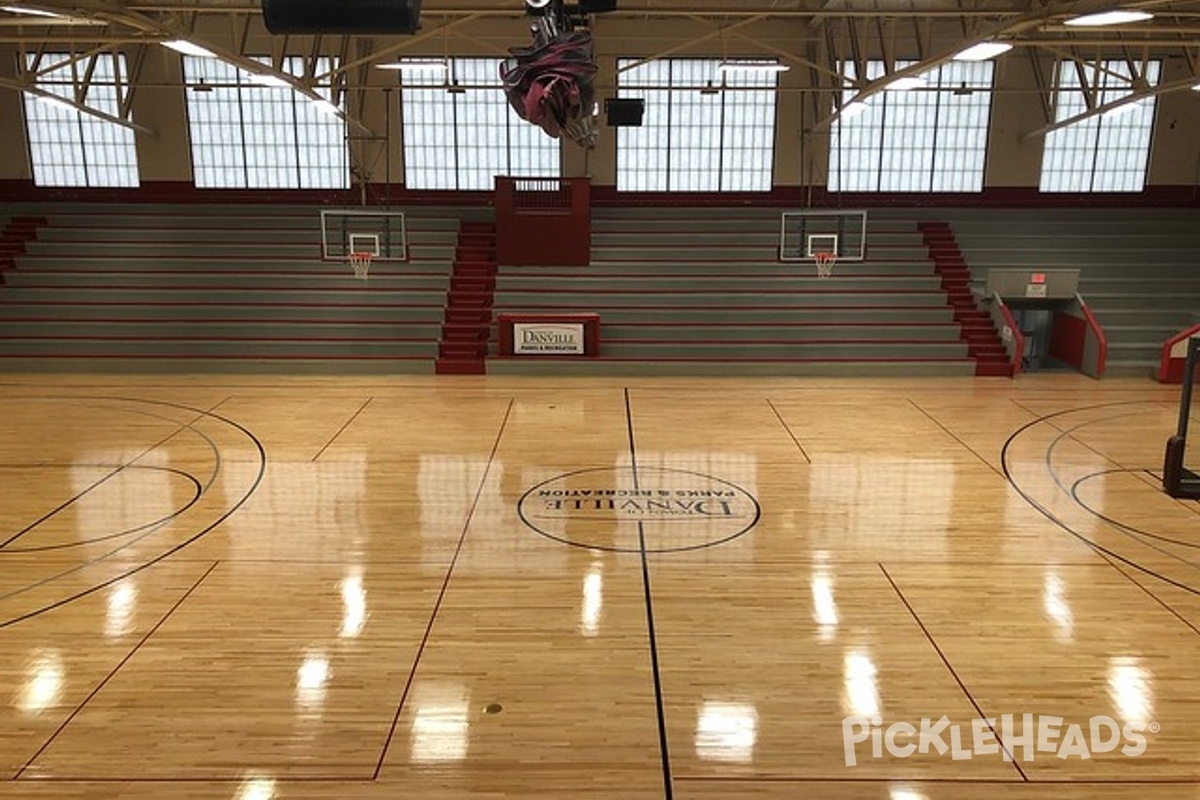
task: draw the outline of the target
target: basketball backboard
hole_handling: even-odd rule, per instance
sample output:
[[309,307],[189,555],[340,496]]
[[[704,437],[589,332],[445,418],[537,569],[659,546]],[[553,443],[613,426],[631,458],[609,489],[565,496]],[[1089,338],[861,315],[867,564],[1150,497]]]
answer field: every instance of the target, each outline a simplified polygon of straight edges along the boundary
[[781,220],[780,261],[816,261],[818,254],[833,254],[838,261],[861,261],[865,259],[867,212],[863,210],[804,210],[783,213]]
[[323,209],[321,213],[322,259],[332,261],[347,261],[352,254],[369,254],[374,262],[404,261],[408,259],[405,217],[404,212],[386,212],[355,209]]

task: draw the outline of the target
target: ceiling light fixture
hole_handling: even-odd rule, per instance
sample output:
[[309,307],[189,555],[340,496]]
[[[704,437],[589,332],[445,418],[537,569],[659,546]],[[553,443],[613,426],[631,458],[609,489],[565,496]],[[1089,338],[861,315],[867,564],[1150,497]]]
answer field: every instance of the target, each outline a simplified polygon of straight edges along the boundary
[[184,39],[170,40],[160,42],[163,46],[185,55],[207,58],[217,58],[216,54],[204,47]]
[[271,88],[293,88],[292,84],[288,81],[280,76],[271,74],[255,73],[249,73],[248,80],[252,83],[261,86]]
[[718,73],[750,72],[767,72],[778,73],[790,70],[790,66],[779,61],[771,59],[728,59],[719,63],[717,67]]
[[403,72],[445,72],[448,68],[445,58],[427,57],[413,57],[399,60],[394,62],[375,64],[376,69],[393,70]]
[[961,51],[952,57],[954,61],[966,61],[979,62],[989,60],[1005,53],[1013,48],[1012,44],[1004,42],[980,42]]
[[1064,24],[1069,26],[1092,27],[1106,26],[1144,21],[1154,18],[1151,12],[1118,9],[1105,12],[1094,13],[1065,20]]
[[922,78],[914,76],[900,78],[888,84],[884,89],[888,91],[908,91],[914,89],[927,87],[926,81]]
[[54,18],[66,18],[65,15],[45,10],[16,5],[3,5],[0,9],[11,13]]

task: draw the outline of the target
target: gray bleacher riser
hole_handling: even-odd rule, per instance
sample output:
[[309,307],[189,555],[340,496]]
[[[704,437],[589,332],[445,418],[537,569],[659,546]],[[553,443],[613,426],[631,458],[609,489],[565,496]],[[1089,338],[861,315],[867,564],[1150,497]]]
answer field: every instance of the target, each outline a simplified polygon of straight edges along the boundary
[[1111,294],[1089,291],[1081,285],[1081,294],[1089,306],[1099,313],[1110,309],[1155,311],[1159,312],[1164,311],[1174,313],[1181,316],[1196,307],[1200,307],[1200,296],[1174,293],[1165,293],[1160,295],[1142,294]]
[[435,370],[435,359],[430,357],[412,358],[348,358],[341,356],[326,358],[291,357],[287,358],[240,357],[236,358],[200,356],[185,354],[164,357],[92,356],[74,356],[57,354],[53,357],[39,356],[0,356],[0,372],[138,374],[154,375],[178,373],[201,374],[246,374],[259,376],[264,374],[353,375],[393,375],[397,374],[432,375]]
[[897,342],[882,340],[866,342],[793,342],[775,343],[753,342],[719,342],[667,341],[657,342],[612,340],[602,340],[601,354],[610,357],[659,359],[676,358],[737,358],[758,359],[781,358],[820,359],[921,358],[966,358],[967,344],[957,341],[914,341]]
[[1145,310],[1115,307],[1099,308],[1092,306],[1093,313],[1103,316],[1102,323],[1106,331],[1111,328],[1118,330],[1125,328],[1137,328],[1147,326],[1168,328],[1177,333],[1195,322],[1187,312],[1181,312],[1176,314],[1155,312],[1148,317]]
[[[724,232],[713,232],[702,230],[686,233],[666,233],[655,231],[636,233],[623,230],[611,231],[599,231],[593,227],[592,236],[592,248],[627,247],[726,246],[736,243],[746,247],[768,249],[777,255],[780,245],[780,230],[752,232],[746,231]],[[887,234],[869,234],[870,248],[909,248],[920,251],[924,256],[926,249],[920,232]]]
[[185,340],[119,340],[7,337],[0,339],[0,356],[18,355],[27,356],[54,356],[68,351],[72,356],[175,357],[280,358],[294,356],[336,358],[370,357],[375,358],[436,358],[438,345],[436,341],[389,342],[339,341],[269,341],[250,339],[226,341],[197,338]]
[[937,342],[959,342],[959,326],[955,324],[928,325],[924,326],[898,325],[761,325],[757,326],[717,324],[659,325],[645,323],[634,325],[604,325],[602,337],[605,342],[676,339],[682,341],[743,342],[781,342],[804,343],[838,341],[872,341],[903,340]]
[[399,306],[392,304],[383,304],[373,307],[351,304],[321,304],[301,306],[276,304],[216,303],[199,302],[174,304],[166,306],[151,304],[136,305],[125,303],[120,296],[114,302],[98,302],[92,299],[72,303],[53,301],[36,304],[6,300],[0,303],[0,321],[22,321],[56,319],[71,324],[97,320],[159,321],[192,320],[203,322],[230,321],[237,323],[337,322],[342,324],[390,322],[400,324],[440,324],[444,314],[444,304]]
[[1109,323],[1103,327],[1106,335],[1128,341],[1157,342],[1159,346],[1169,338],[1180,332],[1185,324],[1170,325],[1166,324],[1156,325],[1122,325]]
[[[182,244],[151,244],[135,247],[100,247],[87,242],[56,242],[37,240],[27,243],[27,258],[42,258],[60,261],[64,259],[150,260],[154,261],[167,259],[220,261],[227,264],[234,259],[244,263],[266,265],[285,264],[292,260],[321,262],[321,247],[304,247],[278,251],[271,248],[255,248],[254,252],[244,251],[224,245]],[[415,261],[435,260],[449,262],[454,258],[455,248],[451,245],[419,245],[408,248],[408,258]]]
[[[266,255],[273,254],[320,255],[322,247],[321,239],[305,232],[284,230],[262,231],[224,231],[220,230],[188,232],[176,230],[128,230],[44,227],[38,230],[36,244],[63,248],[84,246],[116,254],[125,252],[140,253],[171,252],[180,248],[199,248],[233,254]],[[453,232],[410,232],[406,238],[410,246],[455,247],[458,236]]]
[[[633,261],[707,261],[726,262],[730,261],[767,263],[780,261],[778,247],[720,246],[696,247],[625,247],[593,246],[591,250],[592,263],[607,262],[618,263]],[[866,256],[872,261],[885,262],[892,259],[901,260],[928,259],[927,252],[924,247],[881,247],[871,246]],[[804,263],[799,258],[793,263]]]
[[488,361],[488,373],[495,375],[522,375],[558,377],[659,376],[724,377],[731,375],[792,377],[965,377],[975,375],[975,361],[966,359],[941,361],[898,360],[783,361],[710,360],[706,361],[660,360],[647,361],[634,359],[610,360],[602,358],[544,359],[530,358],[498,358]]
[[754,291],[792,291],[805,287],[827,291],[848,291],[861,288],[876,290],[937,291],[940,287],[940,279],[932,274],[921,276],[895,276],[860,278],[841,276],[820,280],[814,275],[795,275],[783,277],[753,275],[711,276],[682,276],[654,275],[648,271],[638,276],[623,275],[619,277],[565,277],[500,275],[496,285],[497,291],[518,292],[531,290],[587,293],[596,291],[661,292],[692,290],[712,292],[744,290],[751,287]]
[[572,292],[556,293],[496,292],[495,307],[547,307],[580,308],[597,305],[612,307],[687,308],[696,307],[752,307],[795,308],[829,306],[942,306],[946,303],[944,294],[919,292],[907,293],[856,293],[839,292],[825,294],[816,292],[760,293],[646,293],[631,295],[618,294],[581,296]]
[[1200,277],[1175,278],[1155,277],[1136,277],[1127,275],[1122,278],[1097,277],[1090,275],[1086,278],[1081,278],[1081,290],[1085,285],[1089,294],[1167,294],[1200,297]]
[[[296,269],[298,264],[307,269],[320,268],[332,274],[346,274],[353,277],[352,268],[336,262],[322,262],[318,258],[292,259],[261,258],[241,260],[203,255],[184,258],[178,257],[170,259],[174,267],[194,271],[229,271],[243,265],[249,271],[276,271],[285,273]],[[64,270],[112,267],[147,269],[151,271],[168,271],[168,259],[109,256],[74,256],[54,254],[29,254],[16,258],[18,268],[32,270]],[[415,269],[425,271],[441,269],[447,277],[451,270],[449,263],[442,259],[408,262],[391,262],[380,264],[378,272],[403,271],[406,264],[414,265]],[[377,273],[373,264],[372,274]]]
[[[787,263],[732,263],[725,261],[633,261],[618,264],[608,261],[577,267],[549,266],[501,266],[498,278],[502,281],[511,277],[535,279],[545,275],[552,278],[585,277],[622,278],[652,275],[666,277],[689,276],[706,281],[710,277],[742,277],[751,289],[759,277],[795,278],[805,282],[816,277],[816,268],[810,261],[791,261]],[[834,281],[841,277],[867,276],[906,277],[934,275],[934,266],[928,261],[843,261],[834,268]]]
[[41,301],[70,303],[105,302],[145,303],[149,302],[295,304],[338,304],[381,305],[400,302],[415,304],[429,304],[444,303],[445,292],[392,292],[368,289],[353,291],[330,289],[299,290],[293,287],[262,289],[225,290],[220,288],[188,289],[134,289],[117,287],[107,288],[92,287],[75,289],[10,286],[4,289],[5,303],[35,302]]
[[[19,272],[33,274],[77,274],[97,273],[108,274],[131,273],[152,276],[174,272],[185,274],[231,275],[264,275],[273,279],[277,276],[304,278],[325,277],[332,280],[353,277],[353,268],[344,263],[309,261],[289,262],[286,269],[265,270],[252,263],[242,263],[231,259],[220,266],[197,269],[191,261],[140,259],[75,259],[55,260],[49,263],[43,258],[33,258],[22,261],[18,259]],[[449,285],[451,269],[443,262],[407,262],[401,263],[375,262],[370,269],[370,278],[394,280],[408,275],[440,277],[444,285]]]
[[[153,274],[143,271],[121,272],[106,272],[99,270],[73,272],[62,269],[40,271],[17,269],[4,277],[10,288],[55,287],[113,289],[123,287],[140,288],[205,290],[216,289],[292,289],[309,291],[346,289],[362,283],[349,272],[328,272],[324,274],[297,272],[266,272],[246,274],[224,272],[212,273],[194,269],[157,272]],[[372,275],[369,283],[371,290],[379,292],[439,292],[444,295],[448,285],[447,275],[393,275],[378,273]]]
[[[602,326],[607,329],[624,324],[645,323],[684,323],[691,322],[716,325],[743,325],[772,323],[778,321],[801,324],[885,322],[891,324],[949,324],[953,322],[953,310],[947,306],[892,309],[876,307],[872,308],[820,307],[780,309],[766,307],[735,309],[723,307],[671,309],[650,307],[644,308],[617,308],[583,304],[562,306],[562,310],[583,313],[600,313]],[[496,306],[495,313],[497,319],[500,314],[544,312],[544,308],[512,306]]]
[[326,323],[273,321],[236,322],[216,320],[190,319],[185,321],[113,319],[94,321],[47,319],[33,321],[0,318],[0,337],[89,337],[106,338],[123,337],[138,338],[157,337],[170,338],[191,337],[252,340],[266,338],[347,340],[352,339],[437,340],[441,333],[440,321],[428,320],[421,323],[387,322],[372,324],[357,322]]
[[1183,250],[1164,252],[1160,254],[1140,253],[1135,257],[1131,252],[1111,251],[1099,247],[1095,250],[1051,250],[1021,253],[1010,251],[984,252],[962,249],[972,270],[985,270],[993,268],[1054,268],[1086,270],[1092,268],[1117,269],[1129,274],[1136,274],[1144,259],[1149,267],[1150,258],[1160,268],[1167,265],[1185,269],[1196,270],[1196,255]]

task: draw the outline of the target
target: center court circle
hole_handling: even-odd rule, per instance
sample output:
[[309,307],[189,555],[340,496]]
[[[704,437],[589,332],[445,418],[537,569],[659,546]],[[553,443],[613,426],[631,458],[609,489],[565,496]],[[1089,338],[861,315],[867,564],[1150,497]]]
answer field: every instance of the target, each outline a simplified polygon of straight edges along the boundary
[[561,543],[582,548],[615,552],[641,553],[643,536],[646,552],[661,553],[687,551],[723,544],[748,533],[757,523],[762,513],[758,501],[748,491],[730,481],[694,472],[664,468],[601,467],[575,471],[551,478],[528,489],[518,501],[518,518],[533,531]]

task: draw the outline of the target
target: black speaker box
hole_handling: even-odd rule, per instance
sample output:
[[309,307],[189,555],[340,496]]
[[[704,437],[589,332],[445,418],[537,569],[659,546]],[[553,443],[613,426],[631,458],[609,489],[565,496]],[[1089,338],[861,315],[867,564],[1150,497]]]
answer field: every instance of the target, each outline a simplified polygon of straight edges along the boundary
[[640,127],[643,123],[645,104],[645,99],[626,99],[610,98],[605,101],[605,111],[609,127]]
[[582,13],[589,14],[611,12],[617,10],[617,0],[579,0],[579,8]]
[[422,0],[262,0],[264,22],[271,34],[410,34],[418,31],[421,4]]

